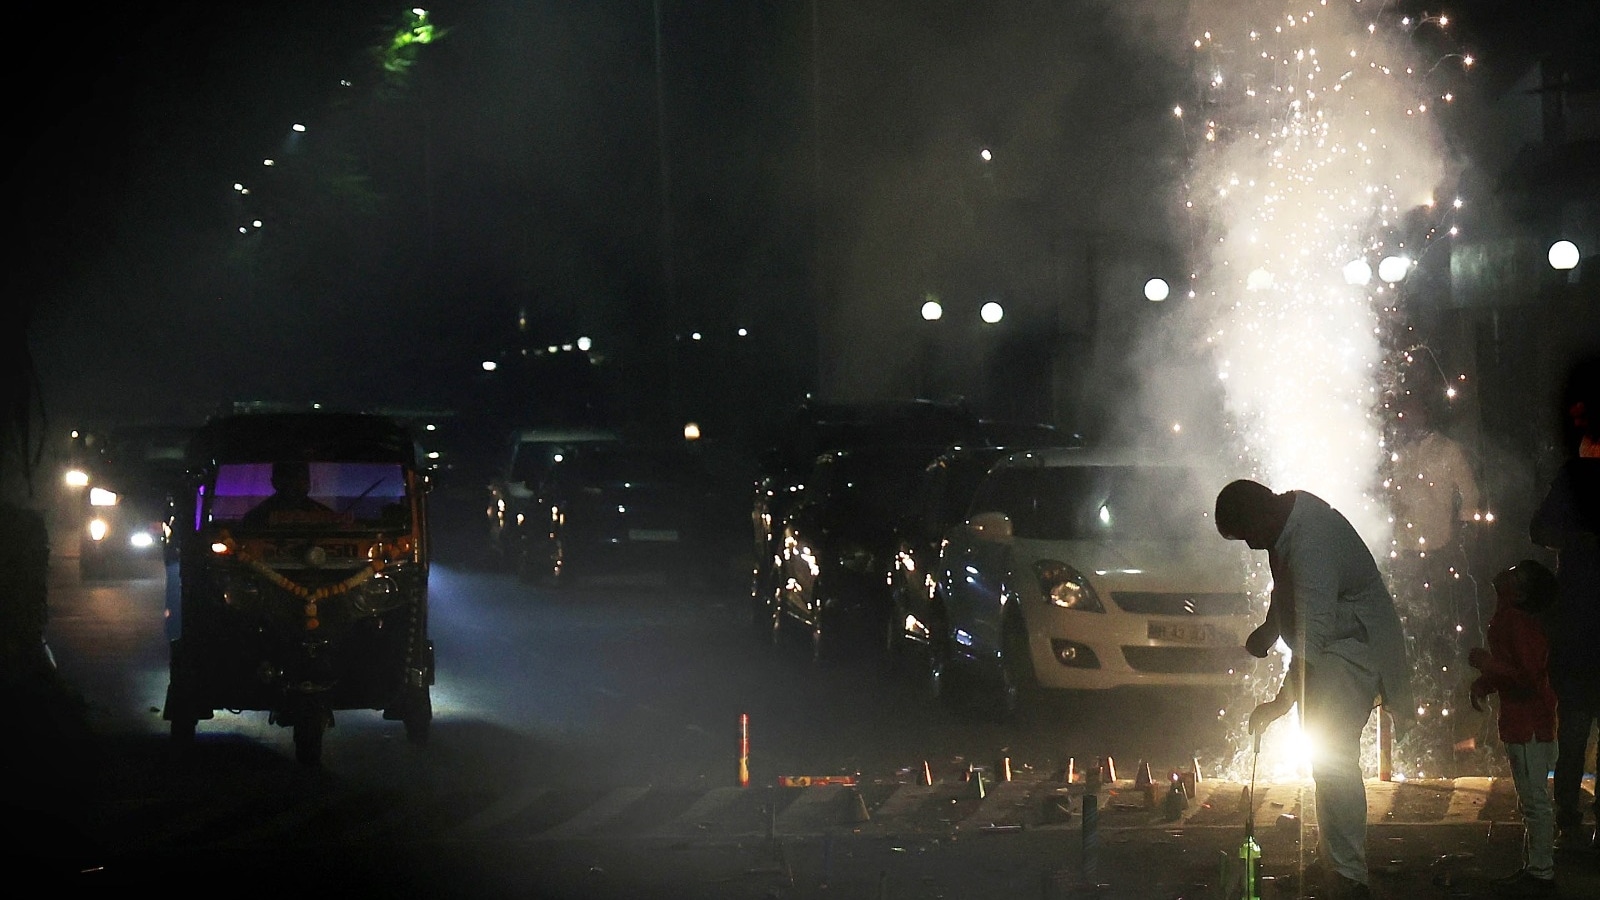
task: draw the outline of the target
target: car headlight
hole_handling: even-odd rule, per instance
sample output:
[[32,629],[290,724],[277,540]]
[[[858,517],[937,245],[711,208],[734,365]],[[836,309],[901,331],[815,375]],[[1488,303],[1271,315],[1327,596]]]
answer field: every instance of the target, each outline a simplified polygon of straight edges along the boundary
[[65,471],[63,475],[63,480],[65,485],[72,488],[81,488],[87,486],[89,480],[88,473],[79,468],[72,468]]
[[91,506],[100,507],[108,507],[117,505],[119,501],[118,495],[113,491],[98,487],[92,487],[89,492],[89,502]]
[[1034,569],[1039,581],[1041,595],[1054,605],[1063,608],[1089,612],[1104,613],[1105,609],[1086,577],[1071,566],[1055,560],[1039,560],[1034,563]]

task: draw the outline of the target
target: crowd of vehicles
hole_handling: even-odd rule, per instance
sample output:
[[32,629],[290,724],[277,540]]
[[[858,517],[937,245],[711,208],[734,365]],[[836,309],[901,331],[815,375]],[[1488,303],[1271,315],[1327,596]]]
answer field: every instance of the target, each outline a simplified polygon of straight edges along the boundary
[[[923,681],[928,696],[1006,718],[1036,695],[1144,687],[1227,687],[1253,670],[1241,640],[1261,614],[1248,590],[1247,557],[1216,537],[1208,508],[1222,477],[1170,456],[1109,451],[1045,424],[991,422],[957,403],[905,400],[800,405],[744,471],[690,440],[648,440],[609,427],[510,428],[495,461],[448,460],[453,472],[481,472],[480,557],[538,590],[565,589],[588,577],[645,571],[714,591],[745,581],[755,635],[776,647],[798,642],[813,661],[870,652]],[[298,755],[313,762],[334,710],[370,708],[403,722],[413,741],[426,739],[433,652],[426,632],[428,571],[434,543],[427,512],[446,451],[416,441],[412,423],[385,415],[251,409],[215,418],[201,427],[128,429],[100,436],[90,462],[81,563],[84,578],[107,575],[116,555],[144,552],[168,558],[172,671],[165,715],[180,742],[219,710],[267,710],[273,722],[295,728]],[[274,493],[274,468],[291,462],[308,468],[312,509],[259,519],[245,514]]]
[[1014,715],[1035,695],[1151,687],[1225,689],[1250,676],[1256,661],[1242,650],[1243,637],[1261,616],[1248,591],[1247,557],[1220,542],[1209,517],[1219,475],[1168,454],[1097,449],[1078,436],[1024,423],[998,428],[955,407],[924,403],[820,410],[795,433],[819,450],[806,467],[789,460],[764,472],[753,499],[752,620],[758,637],[780,645],[787,630],[800,635],[813,660],[867,647],[924,680],[929,696],[1002,718]]

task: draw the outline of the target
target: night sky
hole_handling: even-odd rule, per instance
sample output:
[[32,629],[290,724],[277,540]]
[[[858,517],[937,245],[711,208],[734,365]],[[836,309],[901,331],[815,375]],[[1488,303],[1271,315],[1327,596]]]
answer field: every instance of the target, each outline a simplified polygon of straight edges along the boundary
[[[343,405],[502,406],[511,418],[541,414],[567,381],[490,385],[476,363],[589,335],[635,393],[621,404],[669,402],[700,389],[681,383],[682,335],[702,329],[709,338],[695,365],[746,405],[784,406],[833,364],[841,331],[894,343],[923,279],[961,280],[961,267],[995,269],[1056,253],[1028,216],[1095,216],[1094,228],[1151,227],[1174,179],[1171,154],[1156,138],[1174,94],[1193,74],[1174,63],[1184,24],[1176,3],[835,3],[662,0],[663,79],[656,81],[656,8],[650,0],[455,3],[428,7],[440,39],[417,50],[405,78],[386,82],[374,56],[407,20],[403,5],[349,0],[336,3],[180,3],[88,13],[37,4],[17,38],[38,52],[13,54],[13,131],[6,190],[22,233],[11,242],[9,293],[33,313],[28,331],[51,426],[145,418],[194,419],[232,400],[316,400]],[[1016,177],[1056,211],[1011,206],[980,249],[949,224],[967,207],[975,149],[992,144],[1034,161]],[[866,372],[893,393],[908,386],[901,373]],[[875,302],[838,308],[842,284]],[[821,56],[813,59],[812,13],[821,20]],[[834,242],[831,256],[812,245],[817,233]],[[237,231],[256,215],[266,223],[258,233]],[[747,324],[753,336],[741,345],[728,335]]]
[[[74,36],[51,61],[58,78],[33,77],[24,140],[8,172],[9,193],[28,228],[9,268],[13,291],[33,307],[32,340],[48,412],[58,419],[191,418],[230,400],[316,400],[346,405],[456,406],[482,399],[478,360],[591,335],[613,363],[648,371],[662,353],[647,337],[699,326],[699,284],[738,269],[727,244],[758,237],[777,202],[756,195],[759,171],[779,168],[799,126],[749,123],[755,105],[778,115],[804,85],[774,85],[784,23],[748,4],[663,4],[663,43],[672,57],[662,84],[668,115],[658,117],[653,4],[614,0],[596,3],[482,3],[429,8],[438,40],[417,49],[404,78],[387,79],[374,57],[407,18],[398,4],[167,4],[136,16],[113,11],[94,21],[53,22],[39,32]],[[662,265],[662,184],[683,193],[673,232],[682,249],[681,274]],[[678,155],[721,154],[662,166],[657,128],[664,123]],[[662,303],[670,278],[692,302]],[[709,241],[696,232],[707,219],[719,223]],[[237,228],[258,215],[265,225],[242,235]]]

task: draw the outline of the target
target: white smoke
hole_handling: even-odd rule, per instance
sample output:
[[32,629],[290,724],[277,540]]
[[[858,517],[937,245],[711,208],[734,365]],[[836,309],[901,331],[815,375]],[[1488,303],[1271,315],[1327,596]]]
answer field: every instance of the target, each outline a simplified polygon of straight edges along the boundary
[[[1214,364],[1243,463],[1274,489],[1306,488],[1345,512],[1377,553],[1388,549],[1388,514],[1379,483],[1382,458],[1381,391],[1389,383],[1381,318],[1396,301],[1394,288],[1375,276],[1382,257],[1406,252],[1393,238],[1411,211],[1432,205],[1446,168],[1442,145],[1408,40],[1413,23],[1383,16],[1382,4],[1342,0],[1277,3],[1197,3],[1193,46],[1203,101],[1197,108],[1180,110],[1193,159],[1188,189],[1200,253],[1193,306],[1205,322],[1198,335]],[[1362,262],[1373,277],[1365,284],[1348,283],[1346,268]]]

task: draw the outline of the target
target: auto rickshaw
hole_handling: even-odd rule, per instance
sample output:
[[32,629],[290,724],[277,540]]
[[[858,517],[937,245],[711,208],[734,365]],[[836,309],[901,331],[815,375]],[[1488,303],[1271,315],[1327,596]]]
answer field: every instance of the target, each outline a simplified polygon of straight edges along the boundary
[[273,724],[292,728],[296,757],[303,764],[317,764],[335,711],[369,709],[402,723],[411,744],[426,743],[432,717],[430,687],[434,682],[434,653],[428,630],[429,543],[425,477],[410,432],[390,418],[362,413],[271,412],[229,414],[204,424],[189,444],[186,476],[170,513],[173,552],[168,565],[169,682],[163,712],[173,743],[183,749],[194,742],[198,722],[221,712],[266,711]]

